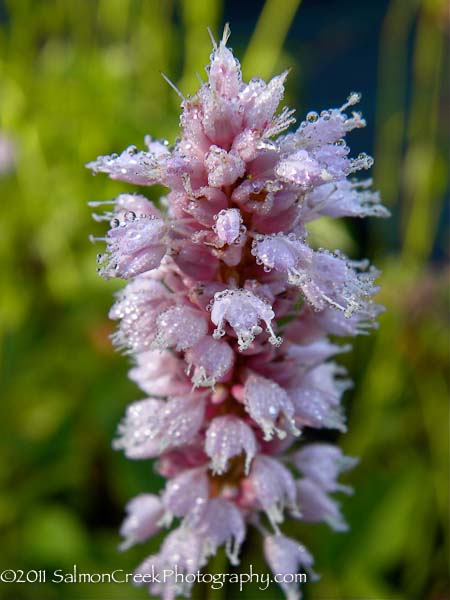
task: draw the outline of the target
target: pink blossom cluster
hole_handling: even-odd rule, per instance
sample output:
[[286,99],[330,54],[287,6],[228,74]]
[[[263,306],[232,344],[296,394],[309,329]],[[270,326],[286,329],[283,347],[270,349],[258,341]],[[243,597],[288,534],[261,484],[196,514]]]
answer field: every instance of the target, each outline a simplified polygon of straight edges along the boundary
[[[336,481],[339,474],[356,463],[328,442],[296,444],[305,428],[346,429],[340,398],[351,383],[332,358],[349,348],[329,340],[368,332],[382,308],[370,299],[377,291],[374,280],[378,272],[365,261],[353,261],[340,252],[313,248],[308,242],[307,223],[322,217],[388,216],[376,192],[370,191],[370,180],[348,179],[354,172],[371,167],[372,159],[364,154],[350,159],[345,133],[366,125],[359,112],[345,112],[358,102],[359,94],[352,93],[342,108],[310,113],[294,132],[281,134],[295,122],[292,109],[276,110],[283,96],[286,72],[267,82],[256,78],[244,84],[239,64],[226,44],[229,32],[227,27],[219,45],[214,44],[206,80],[194,97],[183,98],[179,140],[172,146],[146,137],[147,151],[129,147],[119,155],[101,156],[87,167],[122,181],[145,186],[160,184],[168,188],[158,207],[141,195],[122,193],[111,204],[111,209],[95,218],[112,223],[106,235],[106,253],[98,256],[100,275],[131,280],[119,294],[109,316],[119,322],[113,341],[135,359],[130,375],[146,396],[128,407],[113,445],[131,459],[157,459],[156,470],[168,480],[161,494],[144,493],[130,501],[122,528],[123,548],[145,541],[174,522],[158,554],[148,557],[137,570],[142,574],[175,568],[184,573],[196,573],[222,545],[231,563],[236,566],[248,526],[254,526],[261,532],[266,560],[274,574],[292,574],[304,569],[313,577],[313,558],[305,547],[281,532],[285,515],[308,522],[324,521],[338,531],[347,526],[332,493],[352,491]],[[149,585],[151,593],[167,600],[189,592],[189,584],[173,580]],[[287,583],[281,585],[289,599],[299,598],[299,590]]]

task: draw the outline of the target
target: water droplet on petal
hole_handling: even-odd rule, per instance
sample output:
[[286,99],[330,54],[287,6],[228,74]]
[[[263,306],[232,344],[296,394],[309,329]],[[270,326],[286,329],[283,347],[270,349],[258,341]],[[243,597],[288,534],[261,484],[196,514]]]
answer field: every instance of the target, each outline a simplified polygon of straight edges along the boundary
[[310,111],[306,116],[306,120],[311,123],[315,122],[317,121],[319,117],[318,113],[314,111]]

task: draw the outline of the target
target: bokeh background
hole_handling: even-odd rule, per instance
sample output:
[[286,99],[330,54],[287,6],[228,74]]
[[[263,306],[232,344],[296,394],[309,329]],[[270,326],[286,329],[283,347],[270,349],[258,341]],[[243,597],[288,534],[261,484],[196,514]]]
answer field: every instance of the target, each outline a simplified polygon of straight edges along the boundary
[[[350,256],[370,256],[383,271],[381,300],[387,307],[378,332],[355,341],[354,352],[344,360],[357,385],[346,397],[350,431],[339,440],[348,454],[359,456],[362,463],[346,478],[357,492],[343,503],[352,530],[344,535],[330,532],[325,525],[289,525],[289,529],[313,551],[322,580],[306,587],[306,600],[443,600],[448,598],[447,578],[448,456],[448,205],[445,199],[448,192],[448,6],[446,0],[302,0],[177,0],[12,0],[0,2],[0,271],[1,275],[0,568],[71,570],[74,563],[85,572],[130,571],[159,544],[158,540],[119,554],[117,531],[126,501],[138,492],[159,490],[161,483],[148,462],[132,463],[111,449],[111,441],[125,405],[141,395],[127,379],[127,358],[114,353],[108,337],[113,329],[106,316],[118,283],[102,281],[96,274],[95,249],[88,241],[88,234],[103,231],[91,218],[86,202],[111,198],[131,186],[92,176],[82,165],[97,156],[143,142],[144,133],[175,140],[180,100],[158,74],[163,70],[186,94],[193,93],[211,51],[206,25],[218,36],[226,20],[232,24],[231,45],[243,62],[244,77],[269,76],[291,66],[285,101],[302,116],[309,110],[340,106],[351,90],[360,91],[368,127],[349,139],[354,155],[363,150],[375,154],[374,180],[393,216],[389,221],[324,222],[311,233],[323,245],[343,248]],[[0,599],[135,599],[148,597],[146,590],[123,585],[0,585]],[[248,585],[241,594],[233,586],[217,592],[198,585],[196,598],[282,598],[275,586],[264,593]],[[259,539],[254,535],[245,546],[243,565],[266,571],[259,555]],[[228,569],[220,554],[210,569]],[[149,196],[157,199],[159,190],[149,190]]]

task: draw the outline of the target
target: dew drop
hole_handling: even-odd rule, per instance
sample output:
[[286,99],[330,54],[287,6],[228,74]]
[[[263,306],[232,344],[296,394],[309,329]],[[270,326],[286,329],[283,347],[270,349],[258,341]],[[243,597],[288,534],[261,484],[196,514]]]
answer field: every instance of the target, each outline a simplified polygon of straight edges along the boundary
[[313,123],[317,121],[319,117],[318,113],[314,111],[310,111],[306,116],[306,120],[311,123]]

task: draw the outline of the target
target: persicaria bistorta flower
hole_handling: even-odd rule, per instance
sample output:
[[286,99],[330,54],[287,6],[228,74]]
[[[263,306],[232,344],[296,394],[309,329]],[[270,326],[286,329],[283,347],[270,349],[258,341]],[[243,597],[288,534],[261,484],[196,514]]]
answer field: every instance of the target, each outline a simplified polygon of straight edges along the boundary
[[[160,494],[143,493],[129,503],[122,528],[123,548],[144,541],[178,518],[177,528],[168,534],[158,554],[148,557],[137,570],[142,574],[176,567],[183,573],[195,573],[223,545],[232,564],[237,564],[248,526],[260,529],[266,561],[274,573],[293,573],[304,568],[312,574],[313,557],[305,547],[282,532],[285,515],[308,522],[324,521],[338,531],[347,527],[333,493],[352,491],[336,477],[356,463],[331,444],[303,442],[302,431],[320,428],[347,429],[340,399],[350,384],[344,369],[329,359],[350,348],[329,339],[366,333],[382,309],[373,302],[378,272],[365,261],[354,261],[335,249],[314,249],[308,239],[308,223],[322,217],[388,216],[367,179],[354,179],[355,172],[371,167],[372,159],[364,154],[352,159],[344,137],[349,131],[366,125],[359,112],[347,113],[361,98],[353,92],[341,108],[309,113],[296,130],[285,132],[294,122],[291,109],[277,111],[284,92],[286,72],[267,83],[260,79],[243,82],[239,64],[226,44],[230,32],[226,26],[221,42],[213,47],[207,80],[194,97],[182,99],[181,132],[174,146],[145,137],[146,150],[129,147],[120,154],[102,156],[87,166],[114,179],[143,186],[160,184],[169,189],[160,209],[140,194],[120,194],[97,219],[111,222],[105,237],[106,253],[99,256],[100,275],[131,280],[118,296],[109,316],[119,322],[113,343],[134,357],[130,374],[145,396],[128,407],[113,445],[132,459],[157,459],[156,468],[168,481]],[[150,592],[168,599],[190,591],[190,584],[168,579],[150,584]],[[289,599],[299,598],[299,590],[291,584],[281,584]]]

